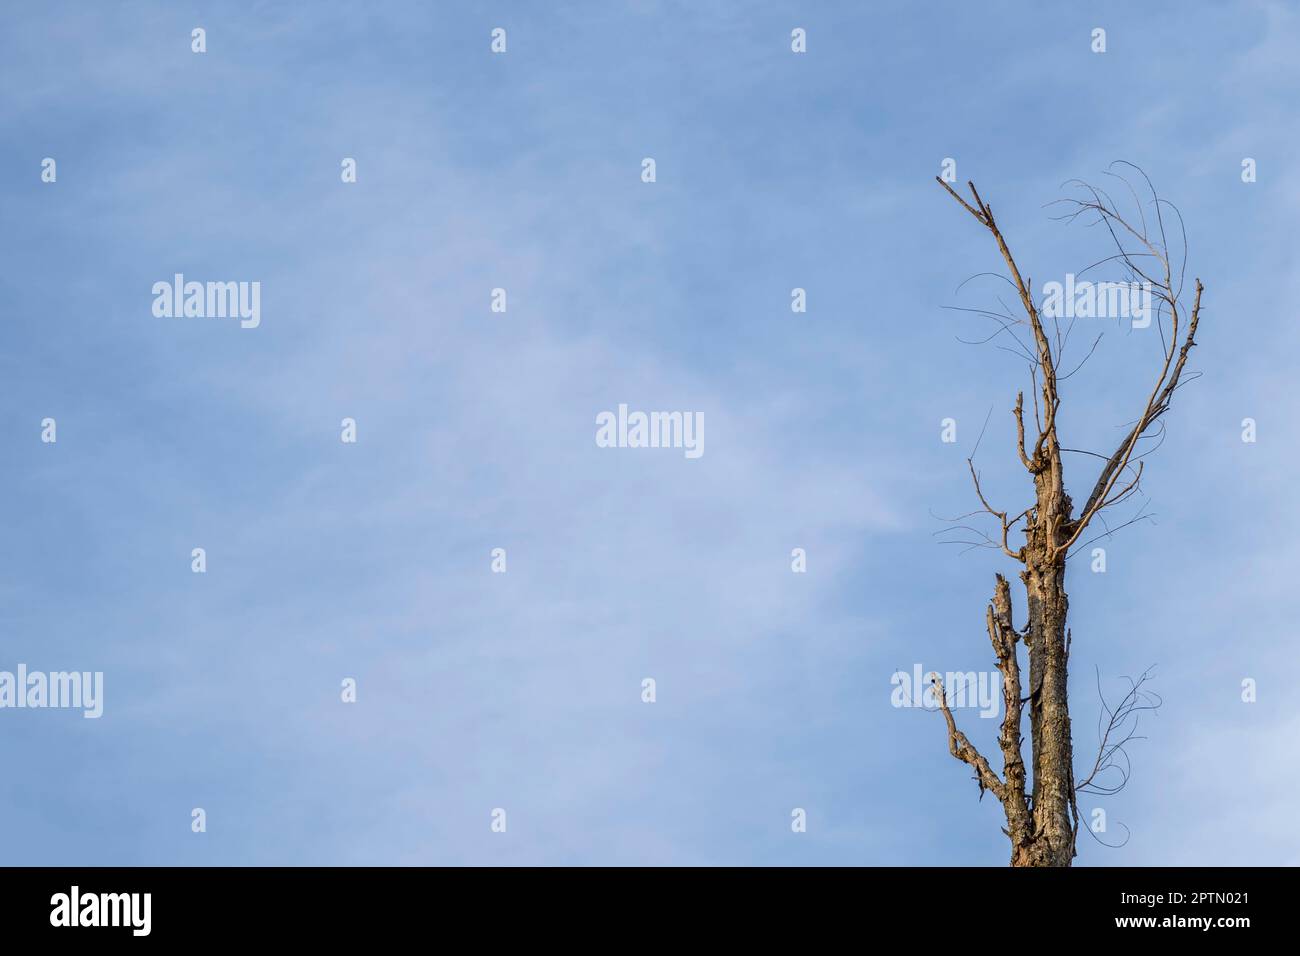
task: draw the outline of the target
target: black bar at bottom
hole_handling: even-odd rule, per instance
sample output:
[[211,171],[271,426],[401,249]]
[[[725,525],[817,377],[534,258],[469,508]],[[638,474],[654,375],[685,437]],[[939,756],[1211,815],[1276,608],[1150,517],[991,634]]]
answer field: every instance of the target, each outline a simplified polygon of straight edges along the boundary
[[73,938],[79,945],[143,939],[202,943],[287,939],[328,944],[417,937],[451,944],[467,931],[474,940],[644,942],[705,941],[809,944],[843,937],[868,943],[977,945],[1044,929],[1077,941],[1099,938],[1188,941],[1195,937],[1227,946],[1260,930],[1276,934],[1287,929],[1295,913],[1281,914],[1294,871],[1274,868],[1082,868],[1062,871],[916,868],[557,869],[328,868],[0,868],[0,923],[7,941],[37,936],[49,942]]

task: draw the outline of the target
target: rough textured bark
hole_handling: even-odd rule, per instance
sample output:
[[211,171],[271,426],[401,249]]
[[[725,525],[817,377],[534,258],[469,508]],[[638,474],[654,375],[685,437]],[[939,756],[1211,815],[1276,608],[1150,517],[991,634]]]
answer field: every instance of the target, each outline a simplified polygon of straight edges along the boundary
[[1064,562],[1055,565],[1027,570],[1022,573],[1028,596],[1030,616],[1026,639],[1030,661],[1031,684],[1029,696],[1031,737],[1033,744],[1033,829],[1020,843],[1013,843],[1012,865],[1033,866],[1068,866],[1074,855],[1072,740],[1068,702],[1068,654],[1066,638],[1067,597],[1064,588]]
[[[1157,235],[1148,237],[1146,213],[1142,213],[1140,230],[1123,217],[1103,191],[1083,185],[1087,199],[1074,201],[1074,216],[1091,212],[1105,225],[1119,252],[1116,257],[1132,277],[1151,284],[1158,308],[1162,347],[1160,373],[1141,413],[1113,455],[1096,455],[1105,463],[1079,516],[1066,489],[1057,422],[1060,399],[1056,374],[1065,340],[1057,326],[1053,337],[1042,321],[1029,283],[1023,276],[991,210],[970,182],[970,203],[940,179],[940,185],[990,232],[1024,312],[1023,319],[1007,315],[1003,331],[1010,331],[1030,363],[1033,382],[1033,420],[1037,433],[1031,447],[1027,442],[1023,392],[1013,408],[1019,460],[1033,481],[1034,501],[1014,518],[988,504],[972,459],[967,462],[982,509],[1000,522],[1000,541],[987,541],[1024,567],[1019,576],[1024,589],[1027,620],[1023,633],[1014,628],[1010,585],[1000,574],[986,616],[988,633],[1003,680],[1004,717],[998,741],[1004,763],[1001,777],[957,727],[941,683],[935,681],[936,697],[945,720],[951,755],[973,767],[981,792],[992,791],[1004,808],[1013,866],[1069,866],[1075,856],[1079,830],[1068,690],[1070,635],[1065,575],[1070,551],[1096,514],[1123,501],[1137,490],[1143,466],[1136,449],[1170,405],[1195,339],[1203,288],[1198,279],[1189,317],[1181,313],[1181,271],[1171,267],[1164,222],[1165,205],[1151,189]],[[1027,776],[1022,750],[1022,721],[1025,704],[1029,709],[1031,765]],[[1017,644],[1024,643],[1029,667],[1027,686],[1022,680]],[[1024,545],[1013,551],[1009,536],[1023,520]],[[1033,342],[1021,343],[1012,326],[1027,326]],[[1148,256],[1163,268],[1154,278],[1146,272]]]

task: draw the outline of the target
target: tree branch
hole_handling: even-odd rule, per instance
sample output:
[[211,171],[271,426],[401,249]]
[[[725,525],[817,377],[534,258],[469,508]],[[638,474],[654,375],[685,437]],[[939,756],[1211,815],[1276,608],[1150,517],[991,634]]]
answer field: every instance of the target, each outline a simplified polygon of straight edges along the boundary
[[981,794],[986,790],[991,791],[1001,801],[1005,799],[1006,789],[1003,783],[986,760],[956,726],[954,719],[946,701],[946,696],[942,681],[937,674],[932,674],[932,684],[936,691],[940,709],[947,723],[949,748],[951,755],[975,769],[975,777],[980,786]]

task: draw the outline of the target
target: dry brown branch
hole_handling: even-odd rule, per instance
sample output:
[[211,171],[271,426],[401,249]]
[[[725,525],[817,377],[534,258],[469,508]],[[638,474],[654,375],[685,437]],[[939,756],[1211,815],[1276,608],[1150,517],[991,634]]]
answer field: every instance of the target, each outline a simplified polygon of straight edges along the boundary
[[1145,738],[1137,736],[1140,714],[1155,711],[1163,704],[1159,696],[1143,688],[1151,678],[1152,669],[1148,668],[1137,679],[1125,678],[1129,685],[1127,692],[1114,707],[1109,706],[1101,686],[1099,669],[1097,673],[1097,690],[1101,703],[1098,725],[1098,751],[1092,767],[1082,781],[1076,784],[1076,793],[1089,793],[1099,795],[1115,795],[1125,788],[1131,776],[1131,762],[1126,748],[1129,743]]
[[988,762],[969,741],[965,734],[958,729],[946,699],[946,693],[941,679],[934,673],[932,680],[940,710],[944,717],[948,728],[948,738],[950,753],[955,757],[971,766],[975,772],[975,779],[979,783],[981,794],[986,790],[992,792],[1000,801],[1004,799],[1005,791],[1003,783],[992,769]]

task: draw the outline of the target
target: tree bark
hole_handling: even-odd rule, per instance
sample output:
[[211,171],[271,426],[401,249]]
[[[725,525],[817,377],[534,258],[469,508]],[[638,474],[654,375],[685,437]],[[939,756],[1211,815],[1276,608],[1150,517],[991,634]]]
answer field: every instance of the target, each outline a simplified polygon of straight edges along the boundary
[[1075,854],[1074,797],[1072,743],[1067,691],[1068,675],[1067,628],[1068,598],[1064,588],[1064,562],[1058,561],[1046,567],[1031,566],[1021,574],[1028,595],[1029,621],[1025,637],[1030,663],[1028,695],[1032,746],[1032,831],[1016,841],[1013,834],[1012,866],[1069,866]]

